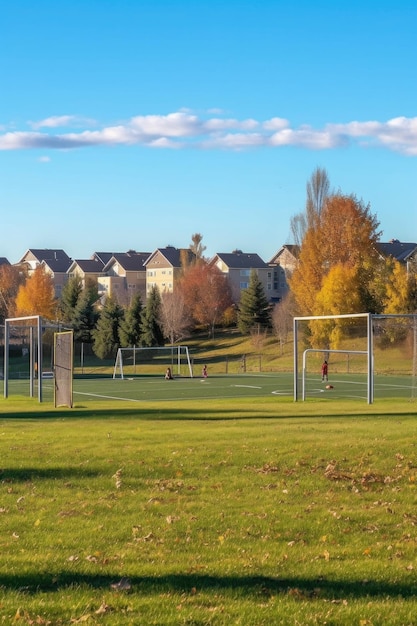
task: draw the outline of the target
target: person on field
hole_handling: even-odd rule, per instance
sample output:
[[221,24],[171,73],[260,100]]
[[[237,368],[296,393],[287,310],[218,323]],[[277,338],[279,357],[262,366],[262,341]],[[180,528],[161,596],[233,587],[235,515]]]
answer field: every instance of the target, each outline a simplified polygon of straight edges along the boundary
[[328,381],[328,365],[327,360],[325,360],[322,365],[321,369],[322,377],[322,381]]
[[202,369],[202,376],[203,378],[207,378],[208,376],[207,367],[205,364]]
[[173,378],[172,374],[171,369],[172,368],[168,367],[165,374],[165,379],[168,380],[172,380]]

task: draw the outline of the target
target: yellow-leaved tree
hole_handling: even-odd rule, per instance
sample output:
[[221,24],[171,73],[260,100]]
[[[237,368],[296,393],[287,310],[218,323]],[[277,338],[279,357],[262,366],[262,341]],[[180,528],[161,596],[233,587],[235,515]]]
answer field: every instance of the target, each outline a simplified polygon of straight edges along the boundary
[[396,260],[390,260],[392,265],[385,287],[385,300],[384,313],[391,314],[395,314],[411,312],[410,309],[410,282],[406,267],[402,265]]
[[[345,264],[339,263],[331,268],[323,280],[321,290],[317,293],[314,305],[315,315],[339,315],[363,312],[360,294],[360,276],[356,267]],[[335,319],[311,321],[309,325],[312,344],[320,348],[339,349],[341,341],[350,328],[354,327],[356,323],[354,319],[344,318]]]
[[[323,314],[321,306],[317,307],[317,296],[322,289],[325,280],[331,270],[338,265],[348,268],[353,268],[358,280],[357,290],[361,301],[353,312],[367,312],[374,308],[370,289],[374,270],[378,263],[376,245],[379,235],[377,231],[378,223],[375,216],[371,214],[370,208],[354,197],[340,194],[335,194],[326,198],[320,213],[314,220],[309,220],[309,225],[303,239],[297,266],[289,281],[300,315],[314,315]],[[344,294],[335,292],[332,301],[333,314],[340,314],[342,310],[346,311]]]
[[54,293],[54,285],[51,276],[41,267],[37,267],[24,284],[20,286],[17,295],[15,305],[15,313],[16,317],[34,315],[39,315],[49,320],[53,320],[56,316],[57,302]]

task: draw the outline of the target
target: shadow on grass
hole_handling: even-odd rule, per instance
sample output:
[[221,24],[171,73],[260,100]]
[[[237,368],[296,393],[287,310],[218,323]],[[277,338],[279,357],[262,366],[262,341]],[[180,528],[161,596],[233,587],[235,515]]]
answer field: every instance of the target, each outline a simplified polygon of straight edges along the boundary
[[117,584],[120,583],[120,591],[145,594],[211,592],[248,596],[285,594],[301,599],[324,599],[329,600],[351,598],[414,598],[417,593],[417,584],[395,583],[368,580],[362,581],[347,579],[330,580],[325,578],[320,579],[296,578],[277,578],[262,576],[218,576],[186,574],[174,574],[163,576],[128,576],[123,579],[116,576],[98,576],[72,573],[65,571],[52,575],[40,574],[36,576],[0,575],[0,587],[4,591],[9,590],[25,592],[30,594],[60,591],[71,588],[84,587],[101,590],[108,589],[117,589]]
[[84,468],[70,468],[66,467],[60,468],[41,468],[23,467],[25,468],[1,469],[0,467],[0,482],[4,483],[27,482],[38,480],[66,480],[78,478],[91,478],[99,475],[99,472],[94,471]]
[[309,413],[302,411],[298,413],[285,410],[285,405],[278,405],[273,415],[270,411],[270,406],[263,415],[260,405],[255,402],[253,407],[244,407],[240,405],[234,408],[210,408],[209,403],[199,408],[171,407],[167,404],[156,408],[149,407],[146,403],[129,408],[91,408],[87,405],[70,409],[64,408],[60,409],[40,410],[4,411],[0,416],[0,421],[16,421],[21,420],[39,422],[46,420],[62,421],[130,419],[136,421],[209,421],[284,420],[316,420],[348,419],[353,420],[358,418],[362,420],[392,418],[398,419],[415,418],[416,414],[415,410],[405,410],[406,407],[399,408],[395,413],[391,410],[385,412],[375,407],[374,411],[367,410],[363,412],[359,410],[348,414],[346,411],[325,413],[322,406],[317,412],[317,407]]

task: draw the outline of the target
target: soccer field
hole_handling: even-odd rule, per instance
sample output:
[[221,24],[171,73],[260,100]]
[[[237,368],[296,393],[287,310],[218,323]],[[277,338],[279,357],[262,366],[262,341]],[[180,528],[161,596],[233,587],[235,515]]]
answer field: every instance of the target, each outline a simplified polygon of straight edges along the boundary
[[[292,373],[266,373],[259,374],[217,375],[204,379],[197,377],[192,378],[178,377],[168,381],[161,376],[141,376],[116,379],[109,377],[78,377],[74,378],[73,397],[75,406],[93,400],[117,400],[135,402],[140,402],[217,399],[230,398],[256,398],[274,396],[278,402],[284,398],[294,399],[294,381]],[[367,380],[364,374],[343,374],[339,373],[330,379],[329,384],[333,387],[328,390],[318,375],[306,377],[305,396],[306,401],[334,401],[342,399],[349,399],[367,402]],[[412,377],[398,376],[376,375],[374,379],[374,401],[384,398],[393,398],[414,399],[416,395],[415,382]],[[29,382],[25,380],[10,380],[9,387],[9,395],[29,395]],[[43,402],[53,402],[53,380],[45,379],[43,383]],[[299,401],[302,401],[302,388],[299,380]]]

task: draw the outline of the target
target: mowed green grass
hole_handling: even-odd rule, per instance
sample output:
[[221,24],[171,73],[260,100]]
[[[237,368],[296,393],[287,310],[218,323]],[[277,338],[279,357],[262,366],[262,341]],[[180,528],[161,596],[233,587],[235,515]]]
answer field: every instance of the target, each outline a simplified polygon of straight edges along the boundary
[[415,624],[417,612],[416,546],[417,540],[417,496],[416,403],[404,399],[383,400],[370,406],[363,402],[333,399],[294,403],[292,398],[267,394],[260,396],[134,402],[101,398],[85,400],[77,396],[74,409],[58,409],[21,398],[0,399],[0,622],[7,624],[185,624],[192,625],[331,624],[339,625]]

